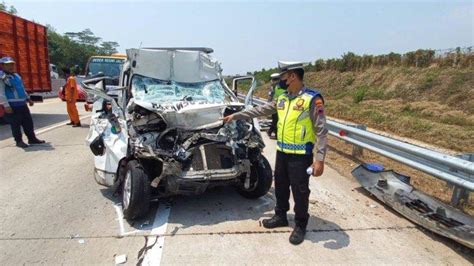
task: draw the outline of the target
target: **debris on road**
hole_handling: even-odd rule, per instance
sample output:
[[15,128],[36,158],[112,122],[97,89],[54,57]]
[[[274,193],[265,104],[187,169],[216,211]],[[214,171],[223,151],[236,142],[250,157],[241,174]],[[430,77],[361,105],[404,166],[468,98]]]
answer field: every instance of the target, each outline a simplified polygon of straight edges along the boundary
[[84,244],[85,242],[85,240],[83,239],[79,239],[78,242],[80,244]]
[[360,165],[352,171],[352,174],[362,186],[379,200],[392,208],[411,221],[427,229],[436,233],[452,239],[470,248],[474,248],[474,218],[461,212],[453,207],[438,201],[411,186],[409,177],[402,175],[390,170],[372,170],[366,165]]
[[127,259],[127,258],[126,254],[122,254],[122,255],[115,256],[115,265],[123,264],[126,263]]

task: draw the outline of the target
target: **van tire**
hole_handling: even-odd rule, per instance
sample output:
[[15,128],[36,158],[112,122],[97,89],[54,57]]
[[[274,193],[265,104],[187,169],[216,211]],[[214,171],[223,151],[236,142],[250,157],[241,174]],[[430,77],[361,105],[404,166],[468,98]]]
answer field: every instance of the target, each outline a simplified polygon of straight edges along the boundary
[[251,178],[256,180],[257,183],[252,190],[246,190],[243,185],[238,187],[239,194],[246,198],[255,199],[263,196],[267,194],[267,193],[271,187],[273,178],[273,172],[270,165],[268,161],[264,156],[260,156],[259,160],[254,164],[251,165]]
[[148,212],[150,204],[150,196],[151,192],[150,181],[144,169],[137,160],[132,160],[127,163],[125,176],[122,185],[122,201],[123,211],[124,217],[128,220],[133,220],[145,216]]

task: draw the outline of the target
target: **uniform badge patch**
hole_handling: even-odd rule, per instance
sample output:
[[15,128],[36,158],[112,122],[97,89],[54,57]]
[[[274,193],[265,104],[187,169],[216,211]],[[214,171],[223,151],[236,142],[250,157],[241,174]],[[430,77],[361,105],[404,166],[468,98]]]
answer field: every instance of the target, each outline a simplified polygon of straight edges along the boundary
[[282,99],[277,105],[277,109],[279,110],[283,110],[284,109],[286,100],[284,99]]
[[298,99],[298,101],[296,103],[297,106],[300,107],[304,105],[304,101],[306,100],[303,99]]
[[304,101],[306,100],[302,99],[298,99],[294,107],[293,106],[293,110],[303,111],[302,110],[304,109],[303,104],[304,106]]

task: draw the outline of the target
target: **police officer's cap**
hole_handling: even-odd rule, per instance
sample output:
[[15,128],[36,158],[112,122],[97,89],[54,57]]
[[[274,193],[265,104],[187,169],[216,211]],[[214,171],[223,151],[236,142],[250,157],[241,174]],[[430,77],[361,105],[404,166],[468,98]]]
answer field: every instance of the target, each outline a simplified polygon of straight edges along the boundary
[[272,80],[275,80],[280,78],[280,74],[278,73],[272,73],[274,74],[270,74],[272,75],[270,76]]
[[294,62],[282,61],[278,61],[278,66],[280,70],[280,75],[290,70],[300,69],[304,69],[304,67],[308,65],[308,63],[302,62]]
[[1,58],[0,59],[0,64],[5,64],[14,63],[16,62],[12,59],[14,58],[8,57],[3,57]]

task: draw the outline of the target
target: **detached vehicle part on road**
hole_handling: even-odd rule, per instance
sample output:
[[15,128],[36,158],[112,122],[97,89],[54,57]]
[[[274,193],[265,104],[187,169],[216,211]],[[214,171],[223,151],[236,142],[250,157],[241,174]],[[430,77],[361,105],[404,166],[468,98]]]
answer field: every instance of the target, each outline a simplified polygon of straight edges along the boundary
[[94,154],[95,170],[95,179],[100,184],[122,190],[122,201],[124,214],[127,219],[139,218],[148,212],[150,199],[175,195],[194,195],[202,193],[208,188],[216,186],[229,185],[235,186],[241,195],[248,198],[257,198],[266,194],[271,187],[272,179],[272,171],[267,159],[261,154],[264,147],[257,120],[239,121],[223,124],[222,117],[251,106],[252,96],[256,83],[253,77],[241,77],[233,80],[233,89],[237,90],[237,84],[242,83],[251,85],[245,103],[239,102],[236,96],[224,81],[220,64],[211,57],[212,48],[148,48],[127,50],[127,60],[123,66],[118,87],[107,91],[103,77],[84,81],[83,86],[88,92],[96,96],[87,143]]

